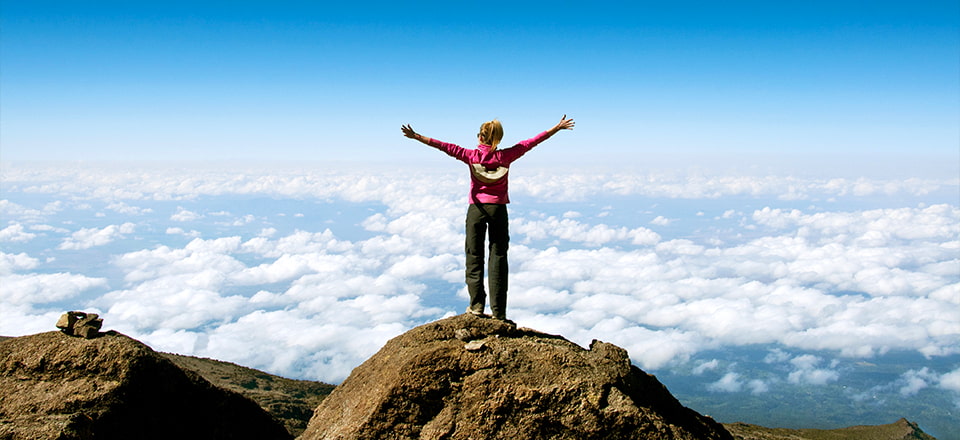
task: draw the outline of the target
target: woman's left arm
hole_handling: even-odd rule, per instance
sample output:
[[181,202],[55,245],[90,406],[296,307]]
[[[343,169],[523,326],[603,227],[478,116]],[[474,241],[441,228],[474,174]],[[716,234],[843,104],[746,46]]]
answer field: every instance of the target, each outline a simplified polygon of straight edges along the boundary
[[510,163],[523,155],[537,145],[546,140],[561,130],[572,130],[575,124],[573,119],[567,119],[565,114],[559,123],[547,130],[530,139],[525,140],[518,143],[512,147],[507,149],[501,150],[505,163]]

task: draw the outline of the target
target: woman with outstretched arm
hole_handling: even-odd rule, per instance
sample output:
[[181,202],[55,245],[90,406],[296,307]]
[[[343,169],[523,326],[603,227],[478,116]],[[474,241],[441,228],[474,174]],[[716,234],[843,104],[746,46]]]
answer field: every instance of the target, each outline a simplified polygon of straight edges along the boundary
[[503,149],[497,148],[503,137],[503,127],[497,119],[483,123],[477,136],[479,145],[474,149],[469,149],[421,135],[415,132],[409,124],[400,127],[404,136],[438,149],[468,165],[471,175],[470,198],[466,218],[466,272],[465,279],[471,300],[466,312],[483,317],[486,297],[483,280],[484,274],[485,238],[489,239],[488,279],[491,311],[495,319],[506,320],[506,300],[508,284],[508,266],[507,253],[509,242],[507,205],[509,201],[508,190],[508,180],[509,166],[534,147],[560,131],[573,129],[575,122],[564,115],[556,125],[532,138]]

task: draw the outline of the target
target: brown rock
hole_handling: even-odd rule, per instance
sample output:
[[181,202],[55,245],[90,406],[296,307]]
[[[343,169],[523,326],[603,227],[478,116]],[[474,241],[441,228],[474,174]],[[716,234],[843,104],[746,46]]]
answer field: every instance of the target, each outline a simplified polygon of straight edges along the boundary
[[77,312],[67,312],[60,316],[56,325],[56,327],[65,333],[72,334],[72,329],[77,319]]
[[58,320],[56,327],[66,334],[90,339],[99,336],[99,330],[101,329],[103,321],[96,314],[77,311],[71,311],[63,314]]
[[[560,337],[519,328],[506,322],[463,315],[420,326],[388,342],[379,352],[358,367],[317,409],[301,439],[418,439],[427,440],[508,439],[603,440],[628,439],[733,439],[720,424],[681,405],[656,378],[631,365],[625,349],[595,340],[587,350]],[[482,350],[465,350],[464,339],[468,333],[472,341],[483,340]]]
[[195,373],[184,371],[142,343],[115,332],[108,332],[94,339],[74,338],[59,332],[49,332],[0,341],[0,439],[160,439],[183,438],[226,439],[230,438],[291,439],[289,433],[254,402],[235,393],[215,387]]

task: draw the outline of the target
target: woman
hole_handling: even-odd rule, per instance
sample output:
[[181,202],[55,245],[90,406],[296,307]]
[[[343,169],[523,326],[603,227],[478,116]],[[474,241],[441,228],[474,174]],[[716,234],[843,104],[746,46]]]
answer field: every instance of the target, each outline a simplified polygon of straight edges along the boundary
[[466,280],[470,301],[466,312],[483,317],[486,297],[483,281],[484,273],[484,237],[489,236],[489,274],[490,306],[494,319],[506,320],[506,302],[508,270],[507,251],[509,242],[507,205],[509,201],[508,190],[509,165],[534,147],[561,130],[574,128],[574,121],[564,115],[559,123],[548,130],[506,149],[497,149],[503,137],[502,125],[497,119],[483,123],[477,136],[479,144],[476,149],[468,149],[421,135],[415,132],[409,124],[400,127],[404,136],[438,149],[468,165],[471,173],[470,202],[466,217]]

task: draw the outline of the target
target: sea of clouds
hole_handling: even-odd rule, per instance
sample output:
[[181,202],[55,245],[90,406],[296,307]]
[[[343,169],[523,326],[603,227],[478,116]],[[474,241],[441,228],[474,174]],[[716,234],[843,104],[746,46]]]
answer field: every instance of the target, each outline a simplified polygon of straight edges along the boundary
[[[595,338],[622,345],[640,368],[654,371],[683,369],[693,376],[714,374],[704,387],[711,392],[766,392],[777,383],[820,385],[841,382],[847,363],[881,363],[891,353],[912,353],[938,363],[898,371],[896,380],[878,384],[909,398],[924,390],[941,390],[960,402],[960,186],[957,178],[796,177],[792,175],[707,173],[703,171],[567,170],[529,167],[512,175],[509,317],[524,326],[562,335],[584,346]],[[227,360],[289,377],[339,382],[390,338],[420,324],[461,312],[467,307],[462,271],[467,175],[458,167],[325,166],[320,164],[207,166],[164,164],[3,164],[0,204],[0,297],[4,310],[0,334],[13,336],[51,330],[62,311],[77,309],[101,313],[107,327],[139,339],[159,350]],[[745,347],[764,351],[763,363],[783,372],[778,376],[753,377],[716,353]]]

